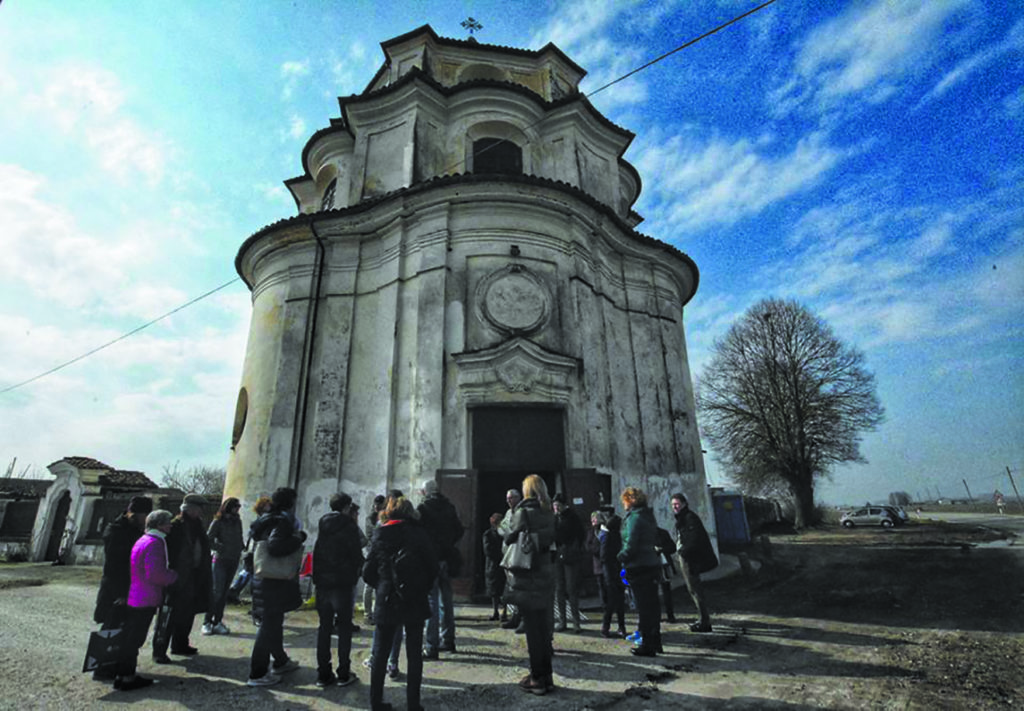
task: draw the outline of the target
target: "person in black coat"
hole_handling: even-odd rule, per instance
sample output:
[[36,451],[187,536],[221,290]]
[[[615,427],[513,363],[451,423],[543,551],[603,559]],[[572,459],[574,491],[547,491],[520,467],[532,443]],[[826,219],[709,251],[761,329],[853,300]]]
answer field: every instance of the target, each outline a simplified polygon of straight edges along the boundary
[[696,632],[708,632],[712,630],[709,614],[703,591],[700,575],[718,566],[718,561],[706,530],[699,516],[690,509],[686,498],[681,492],[672,495],[671,504],[675,519],[675,533],[683,578],[698,611],[699,619],[690,625],[690,630]]
[[451,579],[461,573],[454,568],[462,564],[457,545],[465,532],[457,510],[452,502],[440,492],[437,482],[433,479],[427,479],[421,487],[420,493],[424,498],[417,508],[420,523],[433,543],[439,569],[435,583],[430,593],[431,615],[426,625],[424,655],[429,659],[438,659],[440,651],[456,653],[456,630],[454,600]]
[[170,613],[166,628],[160,628],[153,636],[153,658],[156,663],[167,664],[171,661],[167,655],[169,645],[171,654],[189,656],[197,654],[199,650],[190,644],[190,637],[196,614],[208,610],[212,588],[211,550],[202,516],[207,500],[199,494],[189,494],[184,497],[179,515],[172,520],[171,530],[166,539],[170,568],[178,574],[178,580],[166,590]]
[[104,557],[103,570],[93,616],[94,621],[102,625],[102,629],[109,629],[118,616],[114,606],[125,606],[130,583],[130,557],[132,548],[143,533],[146,516],[152,511],[153,503],[149,497],[137,496],[131,499],[124,513],[106,526],[103,533]]
[[[349,511],[353,501],[348,494],[336,493],[330,499],[331,511],[321,518],[318,525],[318,536],[313,555],[313,581],[316,587],[316,604],[319,621],[316,652],[318,673],[317,686],[326,687],[335,684],[345,686],[358,680],[351,670],[350,657],[353,631],[352,616],[354,587],[360,576],[364,560],[358,526]],[[332,669],[331,637],[336,630],[338,637],[338,659],[337,676]]]
[[491,598],[493,606],[493,613],[489,620],[496,621],[503,618],[508,619],[506,614],[499,615],[499,609],[504,591],[506,578],[504,569],[500,565],[503,554],[503,537],[497,529],[503,518],[501,513],[493,513],[489,519],[489,528],[484,532],[482,541],[485,561],[484,575],[487,595]]
[[[146,516],[152,511],[153,503],[149,497],[136,496],[131,499],[125,512],[106,526],[103,533],[104,553],[103,571],[97,595],[93,618],[104,630],[118,628],[124,621],[130,584],[131,562],[131,550],[144,531]],[[93,679],[100,681],[113,680],[116,672],[112,664],[94,670]]]
[[[252,582],[253,613],[260,621],[250,660],[250,674],[247,685],[256,687],[273,685],[280,681],[280,675],[297,669],[299,665],[287,655],[283,647],[283,626],[285,613],[296,609],[303,604],[298,579],[298,561],[296,561],[296,575],[289,579],[271,579],[255,575]],[[307,537],[305,531],[300,530],[294,513],[297,497],[296,490],[289,488],[278,488],[272,496],[270,510],[255,521],[250,530],[255,545],[265,540],[268,554],[275,557],[290,557],[301,549]],[[271,655],[275,663],[270,668]]]
[[[406,690],[408,711],[420,711],[423,656],[424,621],[430,617],[431,610],[428,595],[436,580],[439,567],[434,547],[423,529],[416,521],[416,511],[406,497],[389,497],[374,533],[363,570],[363,580],[376,589],[374,618],[376,626],[372,651],[370,696],[371,711],[379,711],[392,708],[382,700],[386,665],[397,630],[402,627],[405,633],[407,673]],[[414,569],[399,571],[398,555],[403,550],[407,553],[400,558]],[[404,574],[405,580],[396,579]]]
[[[625,586],[621,577],[621,566],[617,557],[622,547],[621,529],[622,519],[613,513],[606,515],[599,534],[600,546],[599,554],[602,568],[602,574],[607,600],[604,610],[601,634],[607,638],[613,637],[624,638],[627,633],[625,626]],[[618,621],[618,635],[609,632],[613,614]]]
[[583,559],[585,532],[582,523],[573,508],[566,502],[564,494],[558,493],[553,497],[552,502],[555,518],[555,544],[556,548],[555,567],[555,600],[558,622],[554,629],[558,632],[566,631],[568,626],[567,603],[573,619],[574,632],[581,632],[579,600],[580,567]]

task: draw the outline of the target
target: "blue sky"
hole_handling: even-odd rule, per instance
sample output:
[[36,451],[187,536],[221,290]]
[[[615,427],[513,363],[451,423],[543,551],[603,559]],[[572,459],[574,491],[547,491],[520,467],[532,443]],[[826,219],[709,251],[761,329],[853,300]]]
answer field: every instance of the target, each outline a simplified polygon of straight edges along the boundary
[[[693,257],[701,271],[700,289],[684,314],[692,369],[698,379],[713,343],[745,309],[764,296],[794,297],[828,320],[840,337],[865,351],[889,419],[862,443],[869,464],[844,466],[819,486],[819,498],[834,503],[884,499],[891,490],[965,497],[963,479],[976,497],[1010,489],[1005,467],[1022,470],[1024,452],[1024,7],[999,1],[809,3],[783,0],[591,97],[596,108],[637,136],[626,155],[643,177],[640,231],[675,245]],[[0,10],[0,390],[99,346],[233,279],[236,249],[248,235],[296,210],[282,182],[301,173],[300,152],[308,136],[338,114],[337,97],[362,91],[383,59],[378,43],[429,22],[441,36],[467,37],[459,22],[471,15],[483,24],[480,42],[534,48],[553,42],[590,73],[581,88],[586,93],[758,4],[754,2],[371,2],[7,1]],[[165,466],[225,465],[249,319],[249,291],[238,282],[80,363],[0,395],[0,462],[36,473],[62,456],[83,454],[158,478]],[[711,453],[706,462],[712,484],[726,483]]]

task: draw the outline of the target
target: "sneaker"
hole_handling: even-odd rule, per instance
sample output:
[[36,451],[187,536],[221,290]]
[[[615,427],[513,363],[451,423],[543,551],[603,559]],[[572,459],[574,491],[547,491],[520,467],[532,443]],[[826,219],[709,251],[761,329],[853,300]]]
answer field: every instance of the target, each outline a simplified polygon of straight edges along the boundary
[[291,672],[297,670],[300,665],[293,659],[289,659],[281,665],[274,665],[272,670],[274,675],[279,675]]
[[342,687],[350,685],[357,682],[359,678],[354,674],[350,673],[345,676],[338,678],[336,684]]
[[199,652],[198,648],[191,646],[189,646],[179,650],[171,649],[170,653],[175,655],[182,656],[193,656],[198,654]]
[[213,625],[205,622],[202,626],[201,631],[202,635],[209,636],[215,634],[214,627]]
[[230,635],[230,630],[222,622],[215,625],[212,630],[213,634],[220,635]]
[[639,642],[641,639],[641,635],[639,630],[637,630],[632,633],[626,636],[625,639],[632,642]]
[[154,654],[153,659],[154,663],[164,665],[172,663],[172,660],[165,654]]
[[387,676],[393,680],[398,678],[400,674],[399,666],[395,665],[389,664],[387,666]]
[[439,660],[439,653],[437,649],[424,649],[422,655],[422,660]]
[[362,663],[363,667],[369,670],[372,670],[372,658],[370,657],[365,658]]
[[315,683],[317,687],[324,688],[332,686],[336,684],[338,680],[333,673],[329,672],[326,674],[319,674]]
[[281,681],[281,678],[272,672],[268,671],[264,676],[257,678],[250,677],[247,682],[247,686],[252,687],[262,687],[271,686],[277,684]]

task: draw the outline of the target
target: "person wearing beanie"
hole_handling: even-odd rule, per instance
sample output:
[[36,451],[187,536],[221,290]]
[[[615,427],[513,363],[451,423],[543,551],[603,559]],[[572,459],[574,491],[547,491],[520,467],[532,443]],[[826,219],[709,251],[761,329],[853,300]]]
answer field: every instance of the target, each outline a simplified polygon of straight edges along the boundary
[[167,655],[168,646],[172,655],[192,656],[198,653],[198,649],[190,644],[190,637],[196,614],[205,612],[208,608],[212,586],[211,577],[211,551],[206,529],[201,517],[207,500],[199,494],[187,494],[182,502],[179,514],[174,518],[166,540],[171,568],[178,574],[177,583],[167,592],[170,611],[169,620],[165,630],[159,627],[153,641],[153,660],[159,664],[167,664],[171,661]]
[[[106,526],[103,533],[104,555],[103,570],[93,616],[94,621],[100,624],[102,629],[110,629],[120,626],[123,621],[130,582],[132,548],[143,532],[146,518],[153,508],[153,500],[145,496],[133,496],[124,513]],[[93,679],[101,681],[113,679],[115,670],[111,667],[101,667],[94,672]]]

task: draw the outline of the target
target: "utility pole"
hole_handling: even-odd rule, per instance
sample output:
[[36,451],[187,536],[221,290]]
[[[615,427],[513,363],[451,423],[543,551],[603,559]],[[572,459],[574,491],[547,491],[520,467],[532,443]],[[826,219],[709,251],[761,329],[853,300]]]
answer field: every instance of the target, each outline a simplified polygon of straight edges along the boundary
[[1013,489],[1017,497],[1018,503],[1020,507],[1022,512],[1024,512],[1024,502],[1021,501],[1021,497],[1013,478],[1009,466],[1006,466],[1006,470],[1010,480]]
[[966,481],[965,479],[961,479],[966,489],[969,501],[973,502],[973,496],[972,496]]

